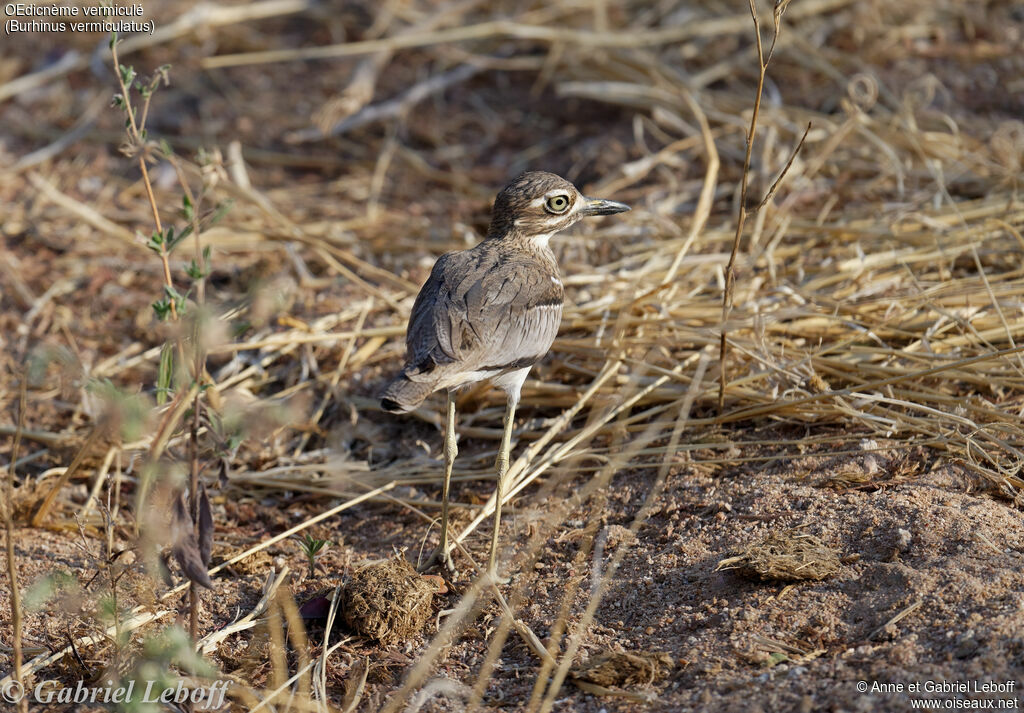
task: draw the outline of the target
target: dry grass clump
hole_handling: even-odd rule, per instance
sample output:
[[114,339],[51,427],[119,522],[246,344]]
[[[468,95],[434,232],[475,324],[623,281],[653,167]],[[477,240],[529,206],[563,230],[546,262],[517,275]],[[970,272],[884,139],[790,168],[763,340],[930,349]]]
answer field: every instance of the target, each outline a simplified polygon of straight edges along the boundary
[[736,570],[738,574],[753,580],[791,582],[807,580],[823,580],[836,574],[840,568],[840,559],[837,552],[823,543],[819,538],[796,529],[772,533],[764,540],[746,545],[732,555],[720,561],[715,570]]
[[431,580],[420,575],[402,555],[391,559],[367,563],[355,570],[350,581],[344,586],[341,596],[341,611],[344,621],[354,632],[388,645],[418,635],[426,624],[437,585]]

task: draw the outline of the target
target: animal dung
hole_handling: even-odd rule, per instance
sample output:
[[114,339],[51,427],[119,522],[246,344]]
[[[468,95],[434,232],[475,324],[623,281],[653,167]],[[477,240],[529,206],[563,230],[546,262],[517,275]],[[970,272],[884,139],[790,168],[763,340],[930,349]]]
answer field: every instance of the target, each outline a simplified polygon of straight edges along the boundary
[[736,570],[738,574],[754,580],[791,582],[807,580],[823,580],[837,573],[841,567],[838,553],[813,535],[802,532],[797,528],[773,533],[762,541],[746,545],[718,563],[716,570]]
[[664,676],[667,671],[671,669],[674,663],[672,657],[664,652],[624,652],[606,651],[590,657],[587,661],[572,669],[570,676],[577,684],[583,682],[606,688],[620,688],[628,686],[644,686],[652,684]]
[[356,633],[386,645],[418,635],[429,618],[433,596],[439,589],[434,581],[419,574],[403,555],[391,559],[369,562],[356,569],[350,581],[344,586],[341,597],[341,613],[348,627]]

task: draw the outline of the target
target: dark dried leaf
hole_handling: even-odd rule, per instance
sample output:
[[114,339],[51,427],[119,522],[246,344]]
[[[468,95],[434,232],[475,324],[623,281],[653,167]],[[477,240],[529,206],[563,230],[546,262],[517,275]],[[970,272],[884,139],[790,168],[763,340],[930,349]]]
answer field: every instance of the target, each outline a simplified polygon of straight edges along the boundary
[[230,463],[230,459],[226,457],[220,457],[218,464],[218,483],[221,488],[225,488],[229,483],[229,475],[231,466]]
[[203,563],[191,516],[189,515],[183,492],[177,500],[172,515],[172,532],[173,536],[172,553],[185,575],[189,580],[209,589],[214,588]]
[[329,613],[331,605],[331,599],[327,596],[319,595],[301,604],[299,608],[300,616],[304,619],[326,619]]
[[204,568],[209,568],[211,558],[213,542],[214,525],[210,503],[205,485],[200,483],[199,516],[199,549],[200,555]]

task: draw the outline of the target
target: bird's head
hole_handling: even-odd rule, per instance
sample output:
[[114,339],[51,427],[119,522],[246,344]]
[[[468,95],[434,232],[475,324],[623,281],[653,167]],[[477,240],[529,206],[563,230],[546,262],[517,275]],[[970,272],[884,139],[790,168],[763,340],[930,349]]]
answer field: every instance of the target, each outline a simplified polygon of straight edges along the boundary
[[545,243],[554,234],[572,225],[584,217],[614,214],[630,210],[630,206],[613,201],[586,197],[570,182],[551,172],[524,172],[501,190],[495,199],[489,236],[497,238],[514,234]]

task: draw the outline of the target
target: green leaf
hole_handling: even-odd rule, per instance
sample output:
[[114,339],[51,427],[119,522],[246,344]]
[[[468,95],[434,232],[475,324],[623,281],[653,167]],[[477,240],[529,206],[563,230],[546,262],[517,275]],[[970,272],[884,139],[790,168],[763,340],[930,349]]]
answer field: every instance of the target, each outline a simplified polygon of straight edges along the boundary
[[24,607],[30,611],[39,611],[55,596],[78,585],[77,579],[68,572],[59,570],[46,575],[33,583],[24,594]]
[[163,288],[165,295],[165,300],[169,307],[172,302],[176,308],[179,315],[184,312],[186,304],[186,297],[179,292],[172,286],[168,285],[164,285]]
[[122,81],[126,88],[131,86],[132,82],[136,75],[134,68],[131,66],[119,65],[120,74]]
[[198,264],[196,260],[192,259],[186,269],[188,276],[197,281],[204,278],[210,274],[211,268],[211,255],[212,253],[211,246],[208,245],[203,247],[202,253],[201,264]]
[[114,385],[109,378],[91,379],[85,384],[87,392],[94,395],[103,402],[105,408],[110,413],[116,413],[121,427],[121,437],[124,442],[133,442],[142,437],[151,406],[145,397],[140,394],[123,390]]
[[218,204],[208,220],[207,227],[211,227],[220,221],[230,210],[233,206],[234,202],[233,199],[228,199]]
[[158,405],[163,405],[168,399],[171,392],[171,387],[174,363],[174,353],[173,346],[169,341],[161,347],[160,361],[157,380],[156,395]]
[[170,315],[171,307],[171,302],[165,299],[161,299],[152,303],[152,307],[159,321],[166,321]]
[[177,302],[184,299],[180,292],[177,291],[173,286],[169,285],[164,285],[163,288],[165,296],[176,301]]
[[160,148],[164,155],[168,157],[173,155],[173,150],[170,144],[165,138],[160,138]]
[[113,622],[118,612],[116,600],[111,594],[106,594],[98,599],[98,614],[106,621]]
[[158,254],[162,253],[162,250],[165,240],[164,232],[158,231],[152,234],[146,245],[151,250]]
[[187,194],[183,196],[182,201],[183,205],[182,212],[183,217],[188,221],[192,221],[194,214],[194,207],[191,200]]
[[323,548],[329,544],[328,540],[323,540],[315,538],[309,535],[307,535],[303,543],[303,547],[308,555],[313,556],[320,552]]
[[115,31],[113,31],[110,38],[108,48],[112,50],[117,43],[118,39],[118,33]]
[[177,626],[171,626],[155,637],[148,637],[143,644],[143,655],[148,659],[165,664],[164,669],[170,668],[166,664],[171,664],[195,675],[213,677],[217,675],[217,669],[194,650],[192,641],[184,630]]
[[192,233],[192,226],[186,226],[181,232],[176,235],[173,234],[173,229],[169,228],[168,232],[172,234],[168,236],[167,243],[167,252],[169,253],[175,249],[180,243]]

